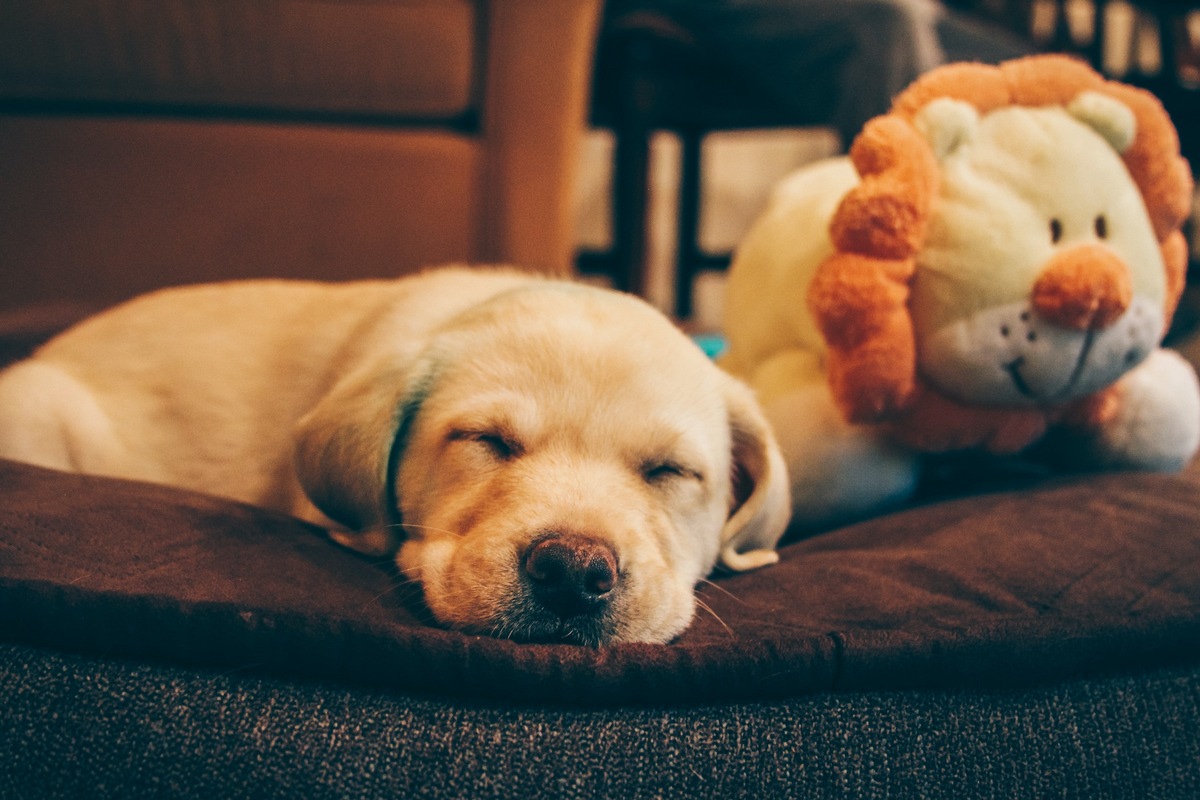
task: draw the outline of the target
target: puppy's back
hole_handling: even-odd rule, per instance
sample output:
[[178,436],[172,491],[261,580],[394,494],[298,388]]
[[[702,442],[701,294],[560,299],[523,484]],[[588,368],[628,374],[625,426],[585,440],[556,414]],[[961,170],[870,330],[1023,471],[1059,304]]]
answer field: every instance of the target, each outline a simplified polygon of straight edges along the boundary
[[429,329],[473,304],[531,278],[508,272],[447,269],[401,279],[336,284],[265,280],[203,285],[164,290],[137,298],[82,322],[41,348],[32,358],[0,374],[0,456],[54,467],[180,485],[269,507],[291,508],[298,490],[291,470],[293,426],[343,374],[382,348],[416,347]]

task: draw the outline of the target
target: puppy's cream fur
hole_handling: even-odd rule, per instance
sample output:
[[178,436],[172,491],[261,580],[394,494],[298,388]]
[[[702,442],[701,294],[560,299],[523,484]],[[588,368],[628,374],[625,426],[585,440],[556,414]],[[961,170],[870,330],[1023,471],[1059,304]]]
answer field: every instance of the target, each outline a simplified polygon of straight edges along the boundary
[[[51,467],[177,485],[288,512],[323,524],[338,523],[337,540],[367,552],[394,553],[402,572],[420,581],[428,607],[439,621],[457,628],[520,638],[580,642],[667,641],[683,630],[694,615],[694,585],[718,564],[737,571],[769,564],[788,518],[786,468],[750,391],[718,369],[660,314],[631,296],[504,271],[445,269],[394,281],[329,284],[265,281],[191,287],[150,294],[86,321],[0,375],[0,456]],[[537,537],[555,533],[585,536],[612,547],[620,576],[603,616],[582,620],[560,619],[535,607],[520,568],[521,555]]]

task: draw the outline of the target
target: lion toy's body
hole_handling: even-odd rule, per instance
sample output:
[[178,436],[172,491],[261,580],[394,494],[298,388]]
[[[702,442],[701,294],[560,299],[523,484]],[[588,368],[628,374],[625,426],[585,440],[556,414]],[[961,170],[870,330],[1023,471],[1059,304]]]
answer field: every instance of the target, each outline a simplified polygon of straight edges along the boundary
[[929,72],[898,98],[891,113],[869,122],[847,157],[820,162],[786,178],[737,251],[728,284],[725,319],[729,347],[723,365],[755,386],[790,463],[797,527],[815,529],[875,513],[912,495],[926,454],[975,449],[1003,455],[1021,452],[1055,429],[1069,430],[1077,462],[1101,468],[1176,470],[1189,461],[1200,443],[1200,388],[1190,365],[1160,345],[1183,289],[1187,246],[1179,229],[1188,212],[1193,184],[1173,127],[1157,101],[1147,93],[1103,79],[1087,67],[1064,57],[1039,55],[994,67],[960,64]]

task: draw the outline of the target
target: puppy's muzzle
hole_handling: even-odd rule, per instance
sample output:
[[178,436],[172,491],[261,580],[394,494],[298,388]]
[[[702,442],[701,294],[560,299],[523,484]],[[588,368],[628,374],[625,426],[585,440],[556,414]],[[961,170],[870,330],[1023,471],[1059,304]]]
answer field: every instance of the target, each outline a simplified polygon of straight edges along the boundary
[[590,537],[576,534],[551,534],[535,540],[523,554],[522,568],[531,598],[542,608],[563,620],[578,617],[598,617],[606,611],[618,585],[619,572],[616,554],[608,544]]

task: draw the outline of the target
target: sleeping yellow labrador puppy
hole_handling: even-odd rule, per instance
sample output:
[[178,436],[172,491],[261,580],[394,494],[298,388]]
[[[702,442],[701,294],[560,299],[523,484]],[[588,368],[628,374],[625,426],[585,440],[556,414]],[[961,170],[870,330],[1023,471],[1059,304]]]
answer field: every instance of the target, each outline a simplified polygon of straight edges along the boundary
[[695,585],[716,566],[742,571],[771,563],[789,515],[787,480],[778,448],[749,390],[717,368],[661,314],[632,296],[507,271],[448,268],[398,280],[335,284],[259,281],[189,287],[150,294],[83,322],[0,375],[0,456],[61,469],[176,485],[284,511],[335,529],[335,540],[366,553],[394,555],[400,570],[420,583],[428,610],[445,626],[525,640],[589,644],[669,641],[687,627],[695,611]]

